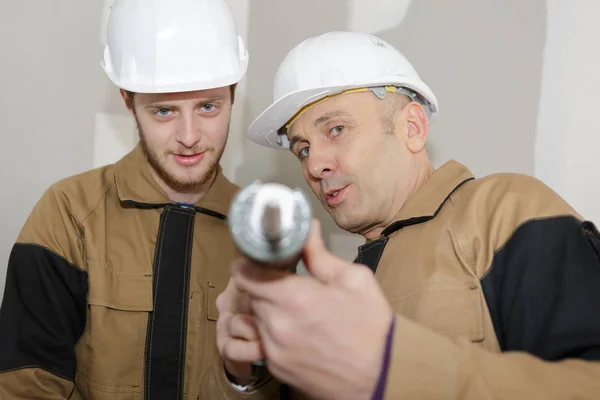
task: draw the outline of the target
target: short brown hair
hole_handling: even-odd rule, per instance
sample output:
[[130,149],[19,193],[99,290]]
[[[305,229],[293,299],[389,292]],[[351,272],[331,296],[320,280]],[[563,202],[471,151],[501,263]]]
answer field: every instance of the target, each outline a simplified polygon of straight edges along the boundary
[[397,111],[401,110],[412,101],[408,96],[398,93],[387,93],[385,98],[379,101],[378,106],[380,114],[381,122],[384,133],[392,135],[395,129],[394,118]]

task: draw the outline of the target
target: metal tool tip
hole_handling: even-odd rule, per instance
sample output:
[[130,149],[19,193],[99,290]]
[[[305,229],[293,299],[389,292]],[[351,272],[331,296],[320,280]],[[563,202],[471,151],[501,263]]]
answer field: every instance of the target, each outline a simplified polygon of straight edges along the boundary
[[281,227],[280,206],[277,204],[271,203],[266,205],[263,212],[262,225],[263,232],[268,241],[276,241],[280,240],[281,236]]

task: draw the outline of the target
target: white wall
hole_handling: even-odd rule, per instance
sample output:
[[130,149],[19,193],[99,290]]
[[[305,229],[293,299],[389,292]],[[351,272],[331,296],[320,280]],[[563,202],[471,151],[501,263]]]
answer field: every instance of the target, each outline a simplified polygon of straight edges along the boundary
[[[600,219],[593,162],[600,146],[597,118],[600,61],[597,49],[599,4],[593,0],[548,0],[548,15],[545,0],[506,0],[486,3],[479,0],[418,0],[328,0],[325,8],[322,0],[286,1],[274,0],[230,0],[240,32],[250,50],[250,64],[247,76],[239,85],[228,147],[222,160],[225,174],[242,186],[258,177],[307,189],[296,160],[288,153],[262,148],[244,139],[245,128],[271,100],[271,83],[278,63],[292,46],[308,36],[339,28],[377,33],[404,51],[441,100],[441,115],[430,131],[434,164],[438,165],[452,157],[466,164],[479,176],[501,170],[536,174],[594,220]],[[106,15],[107,1],[55,0],[34,5],[22,0],[3,0],[0,15],[0,115],[4,143],[0,148],[0,172],[4,188],[0,195],[2,226],[0,233],[0,297],[3,292],[6,262],[13,243],[31,208],[47,187],[56,180],[118,159],[137,142],[135,128],[116,89],[104,75],[99,63],[102,56],[102,15]],[[317,217],[322,220],[327,245],[340,256],[350,260],[362,239],[339,230],[315,199],[311,199]]]
[[[243,133],[247,127],[244,124],[244,111],[245,101],[249,96],[247,92],[247,79],[243,79],[237,86],[236,93],[236,100],[233,107],[232,114],[232,119],[230,127],[230,136],[222,159],[223,173],[233,181],[237,182],[236,170],[242,167],[243,161],[242,148],[242,144],[245,139]],[[250,46],[248,36],[250,5],[249,0],[227,0],[234,14],[239,34],[242,38],[247,47]],[[250,62],[255,61],[250,48]]]
[[106,97],[106,82],[99,64],[101,49],[99,42],[99,18],[102,4],[97,1],[65,0],[42,1],[2,0],[0,10],[0,127],[2,144],[0,148],[0,181],[3,187],[0,191],[0,297],[3,293],[7,261],[14,240],[31,209],[48,185],[57,180],[92,167],[95,117]]
[[587,218],[598,224],[600,220],[600,169],[596,163],[600,158],[600,42],[600,3],[596,0],[575,0],[567,2],[562,0],[548,0],[548,29],[542,78],[542,85],[535,154],[535,175],[551,186]]

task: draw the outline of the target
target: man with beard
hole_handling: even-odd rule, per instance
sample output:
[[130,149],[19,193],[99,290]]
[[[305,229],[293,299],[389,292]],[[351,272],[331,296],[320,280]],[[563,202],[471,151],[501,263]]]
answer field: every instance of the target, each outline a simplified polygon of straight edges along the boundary
[[[304,251],[304,262],[312,277],[266,270],[241,257],[235,264],[230,286],[218,299],[218,308],[238,330],[253,332],[223,351],[223,355],[241,363],[263,358],[273,376],[318,399],[598,399],[600,391],[600,240],[599,231],[542,182],[520,174],[496,174],[476,179],[464,165],[452,160],[436,169],[432,166],[425,147],[429,124],[438,112],[438,100],[406,58],[387,42],[372,35],[349,32],[332,32],[305,40],[290,52],[277,70],[272,103],[247,130],[251,140],[268,147],[289,149],[297,158],[305,180],[340,228],[364,236],[355,264],[338,259],[325,248],[316,223]],[[468,103],[463,117],[469,117]]]
[[116,163],[61,180],[50,187],[36,204],[19,235],[10,256],[4,297],[0,312],[0,399],[139,399],[265,399],[278,388],[266,378],[235,376],[220,359],[216,345],[216,295],[226,287],[230,264],[236,253],[226,223],[226,214],[237,187],[224,177],[219,163],[226,144],[236,83],[245,75],[249,58],[225,0],[152,1],[116,0],[110,13],[103,67],[111,81],[119,87],[126,106],[136,120],[140,139],[138,146]]

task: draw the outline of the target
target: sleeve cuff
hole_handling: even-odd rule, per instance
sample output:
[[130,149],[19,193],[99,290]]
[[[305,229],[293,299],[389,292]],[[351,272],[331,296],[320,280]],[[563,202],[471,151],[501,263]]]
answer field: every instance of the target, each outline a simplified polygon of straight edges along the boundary
[[257,378],[253,380],[253,381],[246,385],[241,385],[234,382],[235,380],[233,376],[228,372],[226,368],[223,367],[225,374],[227,382],[235,389],[240,392],[246,392],[250,390],[260,379],[261,378]]
[[269,380],[270,376],[266,368],[253,368],[253,372],[254,378],[251,382],[246,385],[241,385],[235,382],[235,378],[230,374],[224,366],[223,367],[227,382],[237,391],[240,392],[246,392],[253,391],[259,386],[260,386],[268,380]]
[[240,392],[247,392],[252,386],[256,384],[257,380],[256,380],[251,383],[247,385],[239,385],[229,381],[230,385],[235,389]]

